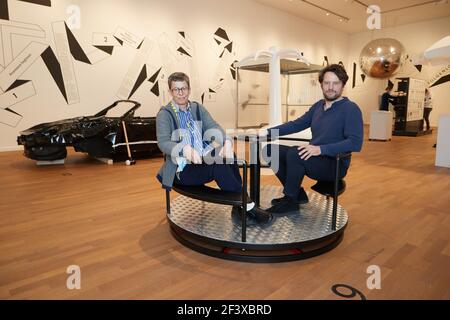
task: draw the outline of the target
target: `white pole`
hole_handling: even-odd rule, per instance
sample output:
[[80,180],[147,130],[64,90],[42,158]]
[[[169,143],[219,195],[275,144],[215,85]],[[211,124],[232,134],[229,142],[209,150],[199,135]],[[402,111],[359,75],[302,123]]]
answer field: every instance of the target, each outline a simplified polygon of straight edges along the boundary
[[282,124],[281,103],[281,76],[280,63],[279,52],[276,47],[272,47],[268,49],[271,53],[271,57],[269,67],[269,126],[271,127],[276,126]]

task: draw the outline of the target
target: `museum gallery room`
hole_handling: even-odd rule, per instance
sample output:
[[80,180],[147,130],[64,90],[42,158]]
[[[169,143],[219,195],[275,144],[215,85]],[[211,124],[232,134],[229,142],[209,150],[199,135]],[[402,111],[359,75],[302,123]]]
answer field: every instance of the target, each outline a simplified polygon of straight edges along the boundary
[[450,300],[450,1],[400,0],[396,1],[320,0],[129,0],[0,0],[0,300],[263,300]]

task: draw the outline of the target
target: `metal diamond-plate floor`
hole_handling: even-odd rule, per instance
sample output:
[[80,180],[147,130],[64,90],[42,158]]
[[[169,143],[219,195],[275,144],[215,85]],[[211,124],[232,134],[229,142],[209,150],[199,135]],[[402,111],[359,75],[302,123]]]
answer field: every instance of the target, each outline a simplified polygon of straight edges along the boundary
[[[300,206],[300,213],[283,217],[278,217],[270,226],[264,227],[257,225],[247,227],[247,244],[262,245],[272,245],[296,243],[319,239],[336,233],[346,226],[348,219],[347,212],[338,204],[337,213],[336,231],[331,230],[332,218],[332,199],[328,200],[323,196],[314,192],[308,192],[309,203]],[[168,217],[171,222],[182,229],[197,235],[222,241],[241,243],[241,225],[231,219],[231,206],[209,203],[183,196],[179,196],[171,202],[171,213]],[[275,186],[261,186],[261,208],[269,208],[271,199],[282,196],[282,188]]]

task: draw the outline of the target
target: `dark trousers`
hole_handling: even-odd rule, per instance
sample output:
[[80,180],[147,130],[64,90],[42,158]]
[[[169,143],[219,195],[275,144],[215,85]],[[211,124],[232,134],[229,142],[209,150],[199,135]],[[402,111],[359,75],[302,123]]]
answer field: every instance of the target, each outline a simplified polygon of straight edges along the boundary
[[221,190],[230,192],[241,193],[242,189],[242,179],[240,175],[238,164],[188,164],[179,175],[179,178],[175,177],[174,183],[176,184],[192,186],[196,186],[215,181]]
[[[279,164],[278,171],[274,172],[284,188],[283,192],[284,194],[293,198],[297,198],[299,194],[301,184],[305,175],[314,180],[329,181],[335,181],[336,160],[332,157],[320,156],[314,156],[306,160],[300,159],[298,146],[294,146],[290,147],[282,145],[279,145]],[[339,179],[342,179],[346,175],[349,164],[341,162]],[[269,144],[264,154],[269,155],[265,162],[275,161],[269,157],[271,157],[271,145]]]
[[429,116],[432,110],[432,108],[424,108],[424,119],[423,119],[426,123],[426,130],[429,130],[430,128]]

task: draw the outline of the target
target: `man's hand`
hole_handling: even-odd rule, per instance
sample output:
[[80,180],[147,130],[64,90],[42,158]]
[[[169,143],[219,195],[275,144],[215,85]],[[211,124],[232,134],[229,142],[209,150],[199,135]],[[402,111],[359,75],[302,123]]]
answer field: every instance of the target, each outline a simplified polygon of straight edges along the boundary
[[194,164],[201,164],[202,162],[201,156],[199,154],[196,150],[189,145],[185,145],[183,148],[183,156],[189,161]]
[[302,159],[307,160],[312,156],[317,156],[321,154],[321,151],[320,146],[310,145],[304,145],[306,146],[302,146],[298,147],[298,150],[300,150],[299,154],[301,158]]
[[233,159],[234,157],[234,153],[233,146],[230,140],[226,140],[223,147],[221,149],[219,153],[219,156],[222,157],[229,159]]

